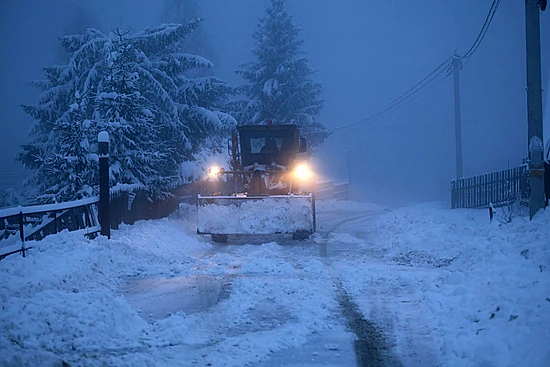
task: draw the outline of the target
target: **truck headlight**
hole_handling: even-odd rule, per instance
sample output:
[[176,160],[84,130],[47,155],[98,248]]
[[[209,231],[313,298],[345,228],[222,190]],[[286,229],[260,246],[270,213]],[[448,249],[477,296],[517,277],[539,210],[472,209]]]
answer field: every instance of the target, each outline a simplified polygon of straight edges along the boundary
[[209,168],[209,175],[211,176],[215,176],[222,172],[221,171],[220,167],[216,166],[212,166],[214,167]]
[[305,180],[306,180],[310,178],[312,173],[311,172],[307,164],[300,164],[295,168],[294,173],[294,174],[298,179]]

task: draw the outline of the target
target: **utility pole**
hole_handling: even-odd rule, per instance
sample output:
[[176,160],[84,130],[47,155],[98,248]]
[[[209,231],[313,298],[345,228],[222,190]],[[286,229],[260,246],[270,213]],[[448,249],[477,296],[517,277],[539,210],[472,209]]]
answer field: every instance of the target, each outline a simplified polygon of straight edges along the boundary
[[460,98],[460,92],[459,71],[461,67],[461,63],[459,55],[455,52],[453,59],[453,66],[454,88],[455,121],[455,138],[456,160],[456,178],[459,179],[463,177],[462,143],[461,113]]
[[530,218],[532,219],[535,214],[545,206],[543,153],[544,155],[542,112],[542,92],[541,69],[540,26],[540,17],[539,4],[542,11],[546,8],[546,0],[525,0],[526,32],[526,51],[527,85],[528,139],[528,151],[530,194]]

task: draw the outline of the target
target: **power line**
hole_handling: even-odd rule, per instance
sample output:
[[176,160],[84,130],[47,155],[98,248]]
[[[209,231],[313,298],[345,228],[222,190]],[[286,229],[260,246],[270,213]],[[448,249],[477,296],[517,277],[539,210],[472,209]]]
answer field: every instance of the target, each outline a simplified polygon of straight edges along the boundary
[[[412,101],[416,99],[433,88],[438,85],[450,76],[450,74],[446,74],[444,77],[439,80],[423,90],[415,95],[411,96],[411,98],[406,101],[404,101],[404,103]],[[369,129],[363,128],[358,128],[351,129],[349,128],[353,125],[352,124],[345,126],[338,130],[343,131],[362,131],[367,130]],[[390,114],[391,110],[388,109],[385,113],[372,117],[372,119],[376,117],[383,117]],[[438,73],[434,78],[430,79],[430,82],[440,75],[442,73]],[[392,129],[395,128],[399,128],[397,127],[392,127]],[[399,106],[394,107],[398,109]],[[368,121],[367,119],[362,119]],[[410,128],[414,128],[416,127],[412,127]]]
[[[450,65],[453,58],[451,57],[443,62],[423,79],[401,95],[389,103],[381,110],[367,117],[355,122],[334,128],[331,132],[342,130],[350,131],[349,127],[361,124],[387,114],[394,109],[406,102],[417,98],[443,81],[451,74],[452,67]],[[466,54],[458,59],[465,59],[469,59],[476,51],[482,42],[491,24],[495,14],[502,0],[493,0],[491,7],[483,25],[474,42]],[[445,71],[447,71],[446,76],[431,86],[428,85]]]
[[482,42],[487,32],[497,10],[502,0],[493,0],[491,7],[483,25],[476,39],[468,51],[465,55],[460,58],[463,59],[467,59],[471,57],[475,52],[479,46]]
[[[443,73],[449,71],[451,58],[448,58],[435,69],[419,82],[400,96],[389,103],[380,111],[372,115],[355,122],[334,128],[331,132],[345,129],[371,120],[381,116],[408,101],[416,98],[435,86],[436,85],[431,86],[427,89],[425,89],[430,83]],[[444,79],[450,75],[448,72],[443,79]],[[437,84],[441,82],[440,80]]]
[[[403,100],[407,98],[406,95],[410,93],[411,93],[429,78],[444,66],[450,62],[449,58],[442,63],[433,71],[429,74],[423,79],[399,97],[389,103],[388,105],[391,105],[395,103],[400,103],[402,99]],[[442,72],[440,72],[435,76],[437,76]],[[432,80],[434,79],[429,79]]]

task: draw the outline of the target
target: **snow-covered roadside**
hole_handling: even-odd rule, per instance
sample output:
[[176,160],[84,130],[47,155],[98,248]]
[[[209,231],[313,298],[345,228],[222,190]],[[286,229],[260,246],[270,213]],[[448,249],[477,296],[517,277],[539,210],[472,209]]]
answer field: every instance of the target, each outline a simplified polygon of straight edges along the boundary
[[[543,213],[530,222],[517,216],[510,224],[489,223],[487,211],[451,210],[427,204],[387,212],[378,206],[346,202],[319,202],[318,232],[312,242],[297,246],[269,242],[261,245],[215,246],[195,235],[185,208],[169,219],[140,222],[113,232],[113,239],[88,240],[79,235],[65,232],[40,241],[25,259],[15,254],[0,262],[0,365],[60,365],[62,359],[71,365],[170,366],[195,365],[230,366],[257,365],[277,352],[300,346],[322,333],[341,332],[342,328],[334,282],[336,276],[367,319],[376,323],[389,339],[395,355],[404,363],[421,360],[423,365],[550,366],[547,344],[550,324],[549,278],[550,260],[550,211]],[[176,312],[153,318],[140,309],[124,288],[128,280],[147,280],[153,288],[205,279],[216,284],[207,290],[216,301],[195,313]],[[321,253],[324,247],[330,260],[325,263]],[[217,301],[229,287],[230,296]],[[158,305],[168,301],[159,297]]]
[[[12,366],[29,365],[60,365],[62,360],[73,365],[181,366],[190,365],[241,366],[266,360],[271,353],[304,344],[311,334],[333,329],[332,314],[337,307],[330,282],[322,264],[316,259],[285,259],[281,254],[283,247],[272,242],[259,246],[241,245],[233,255],[212,251],[212,245],[202,241],[190,231],[183,218],[176,216],[170,219],[140,222],[133,226],[124,226],[109,240],[102,238],[87,240],[76,234],[64,232],[39,242],[26,258],[11,256],[0,262],[0,274],[2,311],[0,315],[0,365]],[[231,296],[209,309],[188,315],[178,311],[159,320],[151,320],[134,308],[119,291],[127,278],[145,277],[162,280],[189,276],[221,276],[231,280]]]
[[[431,358],[436,365],[455,366],[473,365],[486,366],[550,366],[549,335],[550,331],[550,211],[542,212],[531,222],[522,217],[515,217],[511,223],[503,223],[496,219],[490,224],[487,211],[443,209],[435,205],[426,204],[396,210],[379,218],[372,228],[375,237],[367,240],[356,239],[355,248],[366,255],[345,260],[339,267],[343,284],[357,300],[365,315],[382,323],[393,332],[397,348],[411,342],[417,350],[432,345],[432,355],[424,358]],[[416,334],[415,341],[407,340],[411,333]]]
[[127,227],[115,232],[112,241],[101,237],[95,240],[88,240],[79,234],[64,232],[32,244],[33,248],[25,259],[16,255],[4,259],[0,264],[0,274],[2,311],[0,315],[0,365],[47,365],[55,363],[74,352],[83,353],[105,349],[134,348],[139,346],[149,327],[116,291],[121,278],[128,276],[180,273],[195,263],[196,259],[186,255],[175,246],[165,249],[166,243],[173,243],[178,234],[184,236],[186,245],[193,249],[201,245],[184,231],[180,230],[167,219],[156,223],[144,222],[134,227]]

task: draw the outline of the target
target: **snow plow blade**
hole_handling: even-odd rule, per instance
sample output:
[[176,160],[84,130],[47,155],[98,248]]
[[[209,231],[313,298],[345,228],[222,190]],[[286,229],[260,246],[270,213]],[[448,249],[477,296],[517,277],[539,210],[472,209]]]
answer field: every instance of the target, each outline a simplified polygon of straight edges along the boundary
[[316,230],[315,203],[313,194],[297,195],[248,196],[204,196],[198,195],[197,206],[197,234],[212,234],[212,239],[221,238],[219,242],[223,242],[227,235],[256,234],[292,234],[295,239],[306,238]]

